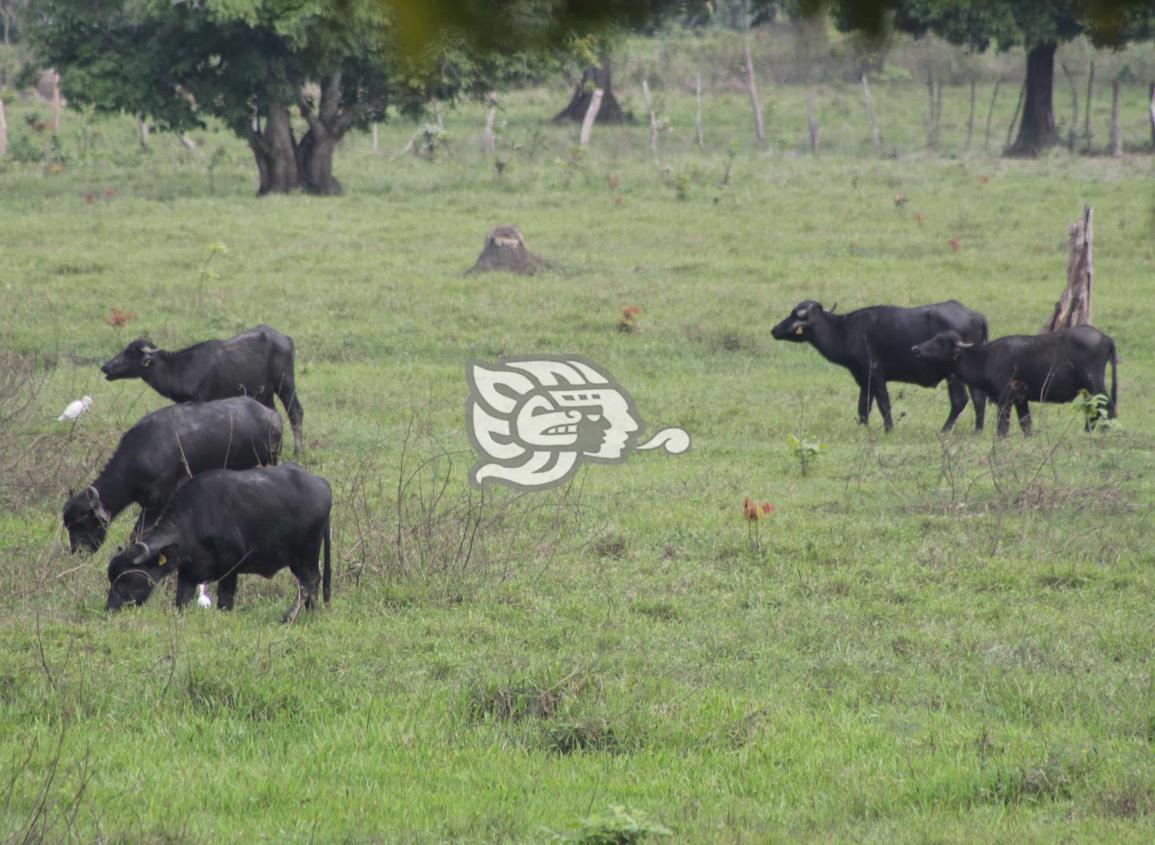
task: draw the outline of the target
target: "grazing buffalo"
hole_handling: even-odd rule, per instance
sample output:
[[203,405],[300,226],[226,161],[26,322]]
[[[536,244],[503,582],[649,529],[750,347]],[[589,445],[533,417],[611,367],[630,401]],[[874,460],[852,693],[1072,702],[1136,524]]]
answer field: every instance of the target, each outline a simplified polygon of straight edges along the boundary
[[943,332],[911,349],[916,356],[948,367],[963,382],[990,395],[998,403],[997,435],[1005,436],[1009,428],[1010,408],[1014,407],[1024,434],[1031,434],[1029,401],[1062,403],[1072,401],[1082,390],[1107,396],[1105,376],[1107,362],[1111,363],[1112,379],[1107,416],[1115,418],[1117,399],[1116,368],[1116,348],[1113,339],[1091,326],[1085,325],[1038,335],[1009,336],[978,346],[953,331]]
[[[815,301],[808,300],[797,304],[788,317],[772,328],[772,336],[777,340],[811,343],[826,359],[849,369],[860,388],[858,411],[859,423],[866,424],[873,404],[876,399],[887,432],[893,428],[887,382],[894,381],[933,387],[946,378],[951,409],[942,431],[950,431],[967,404],[967,389],[945,364],[912,355],[911,346],[926,340],[943,331],[952,330],[971,342],[985,342],[988,335],[987,318],[955,301],[912,308],[882,305],[863,308],[844,315],[836,315]],[[986,396],[979,390],[971,388],[971,397],[974,401],[976,430],[981,431],[984,423]]]
[[146,415],[122,436],[115,452],[93,484],[70,497],[63,510],[63,523],[69,534],[70,548],[73,554],[83,547],[95,552],[104,541],[109,523],[134,501],[142,507],[134,534],[146,527],[149,518],[156,519],[179,485],[190,477],[207,470],[224,468],[241,469],[277,462],[281,450],[282,426],[280,415],[248,397],[235,397],[206,403],[173,405]]
[[[232,609],[239,574],[260,574],[268,579],[287,565],[299,584],[297,599],[283,619],[290,624],[303,606],[313,608],[320,581],[326,605],[330,598],[330,526],[331,490],[328,482],[291,463],[245,470],[214,470],[198,475],[179,488],[160,519],[135,544],[119,552],[109,563],[107,610],[116,610],[127,604],[144,604],[159,581],[175,570],[177,574],[176,605],[181,608],[195,596],[198,583],[219,580],[218,607]],[[324,545],[324,582],[317,564]]]
[[160,350],[144,338],[133,341],[117,356],[104,364],[100,369],[109,381],[139,377],[160,394],[176,402],[203,402],[241,395],[250,396],[269,408],[274,408],[274,395],[279,396],[285,407],[293,431],[295,452],[303,449],[303,409],[297,397],[294,376],[294,347],[292,339],[267,326],[260,325],[227,340],[209,340],[175,352]]

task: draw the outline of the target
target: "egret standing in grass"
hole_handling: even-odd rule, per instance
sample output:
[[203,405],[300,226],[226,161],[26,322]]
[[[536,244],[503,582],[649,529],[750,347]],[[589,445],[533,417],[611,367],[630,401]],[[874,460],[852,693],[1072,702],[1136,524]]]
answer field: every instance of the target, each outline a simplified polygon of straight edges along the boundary
[[90,396],[86,395],[80,399],[72,402],[64,409],[62,414],[58,417],[58,421],[67,421],[74,422],[83,414],[91,408],[93,401]]

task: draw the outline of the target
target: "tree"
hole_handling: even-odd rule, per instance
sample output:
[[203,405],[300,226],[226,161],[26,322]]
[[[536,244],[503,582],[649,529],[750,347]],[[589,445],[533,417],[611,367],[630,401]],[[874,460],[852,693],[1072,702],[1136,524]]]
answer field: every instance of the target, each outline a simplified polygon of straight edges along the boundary
[[[389,106],[414,115],[431,99],[451,100],[464,92],[491,90],[494,76],[508,70],[509,60],[495,52],[488,63],[447,30],[412,51],[399,48],[393,7],[375,0],[213,0],[191,3],[151,0],[43,0],[34,6],[32,39],[41,61],[60,70],[69,102],[103,111],[144,114],[163,128],[180,131],[203,126],[206,119],[215,117],[249,144],[259,171],[259,195],[302,190],[317,194],[336,194],[342,189],[332,170],[335,146],[350,129],[384,119]],[[305,130],[298,140],[293,116],[304,120]]]
[[1155,15],[1145,0],[882,0],[874,3],[842,2],[836,11],[844,28],[873,27],[878,32],[890,20],[896,28],[919,35],[930,31],[953,43],[983,51],[993,44],[1003,51],[1021,45],[1026,51],[1025,98],[1017,137],[1006,153],[1016,156],[1035,156],[1048,147],[1060,144],[1053,110],[1054,55],[1060,44],[1086,33],[1097,46],[1121,47],[1129,41],[1150,38],[1155,27]]

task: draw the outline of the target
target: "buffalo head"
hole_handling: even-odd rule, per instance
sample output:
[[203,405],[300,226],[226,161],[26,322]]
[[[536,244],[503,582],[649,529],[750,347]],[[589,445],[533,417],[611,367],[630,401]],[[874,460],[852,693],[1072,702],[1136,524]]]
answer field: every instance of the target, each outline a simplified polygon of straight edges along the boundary
[[63,523],[69,534],[70,552],[75,553],[83,548],[93,552],[99,549],[106,537],[110,516],[101,501],[99,493],[94,487],[89,487],[79,493],[71,495],[63,510]]
[[108,569],[110,585],[106,607],[107,611],[116,611],[127,605],[141,605],[149,598],[156,584],[175,568],[175,543],[155,549],[142,541],[119,551],[111,560]]
[[820,303],[812,300],[808,300],[798,303],[786,318],[772,328],[771,334],[774,339],[798,342],[803,342],[810,339],[810,333],[815,320],[825,313],[833,313],[834,307],[827,312]]
[[150,366],[159,350],[147,339],[141,338],[131,342],[120,354],[102,365],[101,369],[108,381],[131,378],[142,378],[145,370]]
[[953,329],[940,333],[925,342],[915,345],[911,349],[914,356],[939,363],[951,364],[959,357],[963,350],[972,347],[973,343],[963,341],[961,335]]

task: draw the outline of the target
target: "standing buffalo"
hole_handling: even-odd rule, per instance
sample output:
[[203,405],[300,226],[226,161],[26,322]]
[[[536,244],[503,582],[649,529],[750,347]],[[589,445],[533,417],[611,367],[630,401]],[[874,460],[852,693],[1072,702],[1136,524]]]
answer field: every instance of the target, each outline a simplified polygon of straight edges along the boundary
[[[198,583],[219,580],[218,607],[232,609],[239,574],[257,574],[270,578],[287,565],[299,583],[296,601],[283,618],[290,624],[303,606],[313,609],[320,581],[326,605],[330,598],[330,527],[331,491],[329,483],[292,464],[244,470],[214,470],[196,476],[177,491],[160,520],[133,545],[119,552],[109,563],[107,610],[116,610],[127,604],[144,604],[157,583],[173,571],[177,572],[176,605],[181,608],[194,597]],[[324,582],[317,565],[324,545]]]
[[[809,342],[828,360],[849,369],[860,388],[858,407],[859,422],[866,425],[873,403],[876,399],[887,432],[893,428],[887,382],[895,381],[932,387],[947,378],[951,409],[942,431],[950,431],[967,403],[967,389],[946,364],[914,356],[911,346],[924,341],[943,331],[953,330],[970,342],[985,342],[989,333],[985,316],[953,300],[914,308],[882,305],[867,307],[842,315],[836,315],[815,301],[807,300],[796,305],[790,315],[771,330],[775,340]],[[986,395],[972,386],[970,393],[974,402],[976,430],[981,431],[984,423]]]
[[973,389],[983,390],[998,403],[997,434],[1004,437],[1009,429],[1010,410],[1013,404],[1024,434],[1031,434],[1029,401],[1062,403],[1072,401],[1082,390],[1107,395],[1105,376],[1107,362],[1111,363],[1112,381],[1107,411],[1109,418],[1115,418],[1117,405],[1116,348],[1113,339],[1091,326],[1085,325],[1038,335],[1009,336],[981,345],[975,345],[953,331],[947,331],[913,347],[912,352],[921,358],[949,367],[954,374]]
[[294,347],[292,339],[265,325],[260,325],[227,340],[209,340],[175,352],[160,350],[145,338],[134,340],[117,356],[104,364],[100,369],[109,381],[139,377],[160,394],[176,402],[202,402],[241,395],[250,396],[269,408],[274,408],[274,395],[279,396],[286,409],[294,435],[294,450],[299,453],[303,447],[303,409],[296,395],[294,376]]
[[104,541],[109,523],[134,501],[142,507],[134,535],[148,526],[147,517],[157,518],[181,482],[206,470],[225,468],[240,469],[277,462],[281,450],[282,426],[280,415],[249,397],[235,397],[206,403],[173,405],[146,415],[122,436],[115,452],[93,484],[70,498],[63,510],[63,521],[68,533],[72,553],[83,547],[95,552]]

